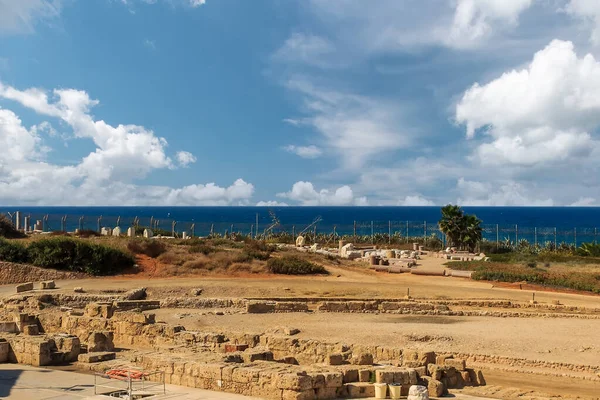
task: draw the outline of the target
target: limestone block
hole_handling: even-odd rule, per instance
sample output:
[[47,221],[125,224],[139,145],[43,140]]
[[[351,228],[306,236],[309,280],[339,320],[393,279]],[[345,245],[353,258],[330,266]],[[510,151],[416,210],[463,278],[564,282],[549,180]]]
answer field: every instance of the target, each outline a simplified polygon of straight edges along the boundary
[[471,378],[471,374],[467,371],[460,371],[459,373],[462,379],[463,386],[473,386],[473,383]]
[[454,357],[450,355],[439,355],[437,356],[436,357],[435,364],[442,366],[445,365],[445,361],[448,359],[450,359]]
[[340,372],[325,372],[327,373],[323,373],[323,374],[325,381],[325,387],[330,388],[338,388],[342,386],[343,382],[343,374]]
[[122,297],[122,300],[144,300],[147,295],[146,291],[148,290],[144,287],[140,287],[142,288],[138,288],[127,291]]
[[39,335],[38,325],[24,325],[22,328],[21,333],[25,335]]
[[426,387],[419,385],[412,385],[409,389],[407,400],[429,400],[429,395],[428,390]]
[[113,315],[114,309],[111,303],[88,303],[85,308],[84,312],[86,316],[91,317],[111,318]]
[[16,322],[8,321],[4,321],[6,322],[0,322],[0,333],[18,333],[19,331],[18,327]]
[[273,361],[273,353],[270,351],[251,350],[253,351],[247,351],[242,353],[242,357],[243,357],[245,363],[251,363],[255,361]]
[[271,303],[262,301],[249,301],[247,304],[246,308],[246,312],[249,313],[259,314],[262,313],[271,313],[275,311],[275,303]]
[[326,364],[329,365],[342,365],[344,361],[344,358],[342,354],[334,353],[336,354],[331,354],[327,355],[326,360]]
[[429,396],[434,397],[438,397],[442,396],[445,392],[445,388],[443,383],[441,381],[433,379],[430,379],[428,383],[427,389],[428,391]]
[[58,351],[62,352],[64,354],[63,361],[66,362],[72,362],[77,361],[79,355],[81,350],[81,344],[79,339],[77,336],[64,334],[53,336],[53,340]]
[[72,290],[76,293],[84,293],[84,289],[81,287],[76,287]]
[[121,235],[122,231],[121,233],[121,228],[118,226],[116,227],[112,230],[112,236],[113,236],[117,237]]
[[153,236],[153,231],[149,229],[144,229],[143,233],[143,237],[146,238],[152,238]]
[[278,389],[288,390],[301,391],[311,390],[313,386],[312,378],[308,375],[299,373],[290,373],[286,374],[282,374],[275,377],[275,384]]
[[358,382],[359,382],[359,378],[358,369],[355,369],[351,368],[353,369],[348,369],[343,372],[343,383]]
[[55,289],[56,287],[55,281],[51,280],[47,281],[44,281],[40,282],[40,289],[42,290],[51,289]]
[[369,370],[359,370],[359,382],[370,382],[371,380],[371,376],[374,372],[375,371]]
[[303,247],[305,244],[305,238],[302,236],[298,236],[296,240],[296,247]]
[[130,237],[135,237],[135,228],[131,227],[129,227],[127,231],[127,236]]
[[16,286],[16,292],[19,293],[33,290],[33,282],[28,282]]
[[315,396],[316,400],[327,400],[334,399],[338,398],[337,393],[338,389],[336,388],[319,388],[315,389]]
[[[281,400],[315,400],[315,394],[313,390],[308,390],[300,392],[296,391],[288,390],[283,390],[281,396]],[[257,393],[253,392],[252,395],[255,396],[261,395],[262,396],[269,395],[269,393],[264,393],[260,391]]]
[[395,371],[379,369],[375,371],[376,381],[376,383],[385,383],[387,384],[394,383],[394,372]]
[[351,359],[351,363],[355,365],[373,365],[374,360],[373,359],[373,355],[370,353],[358,353],[353,355]]
[[452,367],[456,368],[459,371],[464,371],[466,367],[466,361],[463,359],[446,359],[444,363],[445,366]]
[[430,376],[434,379],[439,380],[442,378],[442,374],[444,367],[440,366],[436,364],[429,364],[427,367],[429,376]]
[[79,354],[78,358],[78,362],[83,363],[96,363],[104,361],[112,360],[116,358],[116,353],[112,352],[93,352],[91,353]]
[[[428,375],[428,372],[427,367],[423,366],[424,367],[420,367],[414,368],[417,374],[417,377],[420,377]],[[428,364],[428,366],[431,365],[433,364]]]
[[307,312],[308,310],[308,304],[304,302],[276,302],[274,311],[277,312]]
[[349,398],[373,398],[375,395],[375,388],[373,384],[364,382],[356,382],[344,384],[344,389],[345,395]]
[[91,332],[87,338],[86,342],[87,342],[89,352],[107,352],[114,351],[114,344],[113,342],[114,336],[113,332],[106,331],[100,332]]

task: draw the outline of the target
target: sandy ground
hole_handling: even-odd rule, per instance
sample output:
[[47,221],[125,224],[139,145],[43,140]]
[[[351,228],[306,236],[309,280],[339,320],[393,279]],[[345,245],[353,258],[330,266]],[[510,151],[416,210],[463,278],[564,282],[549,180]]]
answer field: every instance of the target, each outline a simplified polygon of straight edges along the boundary
[[[544,318],[446,317],[382,314],[354,314],[318,313],[249,315],[245,314],[207,315],[205,310],[156,310],[157,319],[184,325],[188,329],[236,331],[259,333],[271,326],[292,326],[301,329],[300,337],[346,342],[420,348],[443,351],[498,355],[556,362],[600,366],[600,319]],[[409,289],[412,297],[427,299],[498,299],[527,302],[532,298],[532,291],[495,286],[491,283],[458,278],[379,273],[368,270],[358,264],[348,263],[342,266],[328,266],[332,275],[325,277],[294,277],[265,275],[209,276],[174,278],[138,279],[132,276],[63,281],[57,282],[59,289],[69,292],[79,286],[90,292],[146,286],[151,298],[187,294],[191,288],[203,288],[203,297],[320,297],[403,298]],[[470,393],[498,398],[514,397],[500,391],[494,391],[492,386],[516,387],[555,394],[566,394],[561,387],[584,398],[597,398],[600,390],[598,382],[533,376],[525,374],[492,372],[488,374],[489,392],[476,392]],[[600,296],[542,291],[535,291],[535,299],[543,305],[559,300],[564,305],[600,309]],[[425,258],[419,268],[443,268],[441,259]],[[0,286],[0,297],[14,293],[14,285]]]

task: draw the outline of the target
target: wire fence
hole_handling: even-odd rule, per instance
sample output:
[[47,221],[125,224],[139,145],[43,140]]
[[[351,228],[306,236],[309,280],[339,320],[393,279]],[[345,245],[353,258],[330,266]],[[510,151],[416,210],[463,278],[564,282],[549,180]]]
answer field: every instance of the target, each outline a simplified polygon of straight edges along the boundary
[[[256,215],[253,222],[207,221],[189,221],[166,218],[120,216],[40,214],[14,212],[6,214],[20,230],[48,232],[63,231],[69,232],[87,230],[100,232],[103,227],[111,228],[120,227],[123,232],[129,227],[147,227],[159,234],[181,237],[183,232],[192,237],[203,237],[211,235],[227,236],[233,234],[254,237],[266,237],[272,235],[288,234],[292,237],[302,234],[362,238],[362,242],[381,242],[387,239],[390,243],[394,241],[428,240],[436,238],[445,245],[445,236],[440,230],[437,222],[417,221],[353,221],[349,223],[332,223],[317,219],[300,224],[281,223],[273,216],[269,217]],[[518,225],[492,224],[482,224],[482,236],[484,241],[515,246],[524,241],[531,245],[557,248],[561,243],[576,247],[585,242],[598,243],[598,227],[534,227]]]

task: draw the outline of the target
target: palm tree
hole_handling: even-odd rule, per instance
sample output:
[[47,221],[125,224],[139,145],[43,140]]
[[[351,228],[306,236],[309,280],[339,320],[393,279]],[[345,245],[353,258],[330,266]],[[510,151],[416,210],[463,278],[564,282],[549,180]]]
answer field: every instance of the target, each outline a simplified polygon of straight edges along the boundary
[[483,222],[474,215],[465,215],[463,218],[463,228],[461,240],[461,244],[467,247],[470,251],[474,251],[476,245],[482,238],[482,232],[481,223]]
[[442,207],[441,211],[442,217],[438,223],[441,231],[446,235],[448,245],[453,246],[461,246],[461,238],[464,225],[464,213],[460,207],[456,205],[449,205]]

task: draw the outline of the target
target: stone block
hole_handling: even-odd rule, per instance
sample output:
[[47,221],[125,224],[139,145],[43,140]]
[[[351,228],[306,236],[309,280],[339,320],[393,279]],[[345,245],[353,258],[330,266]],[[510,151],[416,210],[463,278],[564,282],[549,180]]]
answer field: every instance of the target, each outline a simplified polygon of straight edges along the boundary
[[88,347],[88,352],[109,352],[114,351],[114,344],[113,342],[114,336],[113,332],[105,331],[103,332],[91,332],[86,340]]
[[116,353],[112,352],[93,352],[91,353],[79,354],[78,358],[78,362],[85,363],[95,363],[112,360],[116,359]]
[[21,333],[25,335],[39,335],[39,330],[37,325],[30,324],[32,325],[24,325],[22,328]]
[[343,372],[343,383],[358,382],[359,382],[359,374],[358,369],[348,369]]
[[300,392],[303,391],[312,390],[313,386],[313,380],[309,375],[297,373],[289,373],[287,374],[281,374],[276,377],[276,388],[284,390],[292,390]]
[[304,302],[275,302],[274,312],[307,312],[308,310],[308,304]]
[[429,400],[429,397],[428,388],[425,387],[420,385],[412,385],[409,389],[407,400]]
[[373,384],[364,382],[357,382],[351,383],[344,384],[344,391],[348,398],[371,398],[375,396],[375,389]]
[[329,365],[342,365],[344,361],[344,358],[342,354],[334,353],[336,354],[330,354],[326,356],[326,364]]
[[460,371],[459,373],[462,379],[463,386],[473,386],[473,383],[471,378],[471,374],[467,371]]
[[374,359],[373,360],[373,355],[370,353],[358,353],[353,355],[351,359],[351,363],[355,365],[373,365]]
[[394,371],[384,370],[379,369],[375,371],[376,383],[385,383],[387,384],[394,383]]
[[40,282],[40,289],[43,290],[51,289],[55,289],[56,287],[55,281],[51,280],[47,281],[44,281]]
[[371,375],[375,372],[371,370],[359,370],[358,374],[359,376],[359,382],[370,382],[371,380]]
[[315,389],[315,396],[316,400],[325,400],[336,399],[337,397],[337,393],[338,389],[336,388],[319,388]]
[[253,350],[251,351],[247,351],[242,353],[242,357],[243,357],[245,363],[251,363],[257,361],[273,361],[273,353],[270,351]]
[[266,313],[273,313],[275,310],[275,303],[271,303],[262,301],[249,301],[247,304],[246,308],[246,312],[249,313],[257,314]]
[[5,363],[9,361],[9,356],[10,346],[8,342],[4,339],[0,339],[0,363]]
[[430,379],[428,383],[427,389],[428,391],[429,396],[434,397],[439,397],[443,396],[445,392],[445,388],[443,383],[441,381],[433,379]]
[[445,365],[445,361],[448,359],[450,359],[454,357],[451,355],[439,355],[437,356],[436,357],[435,364],[441,365],[441,366]]
[[[422,366],[424,367],[419,367],[415,368],[416,373],[418,378],[429,375],[428,374],[428,367]],[[431,365],[436,365],[434,364],[428,364],[428,366]]]
[[[315,400],[315,394],[313,390],[301,391],[301,392],[289,390],[284,390],[281,394],[281,400]],[[252,392],[253,396],[263,395],[267,394],[261,391],[258,393]]]
[[81,287],[76,287],[72,290],[76,293],[84,293],[84,289]]
[[28,282],[26,283],[20,284],[16,286],[16,292],[19,293],[33,290],[33,282]]
[[453,367],[455,368],[459,371],[464,371],[466,368],[466,361],[463,359],[447,359],[444,361],[444,365],[449,367]]
[[343,374],[340,372],[326,372],[321,374],[324,376],[325,382],[325,387],[330,388],[338,388],[342,386],[343,384]]
[[442,378],[442,373],[444,369],[445,368],[436,364],[429,364],[427,368],[428,370],[428,375],[430,376],[434,379],[439,380]]
[[16,322],[12,322],[6,321],[8,322],[0,322],[0,333],[18,333],[19,331],[18,327]]

